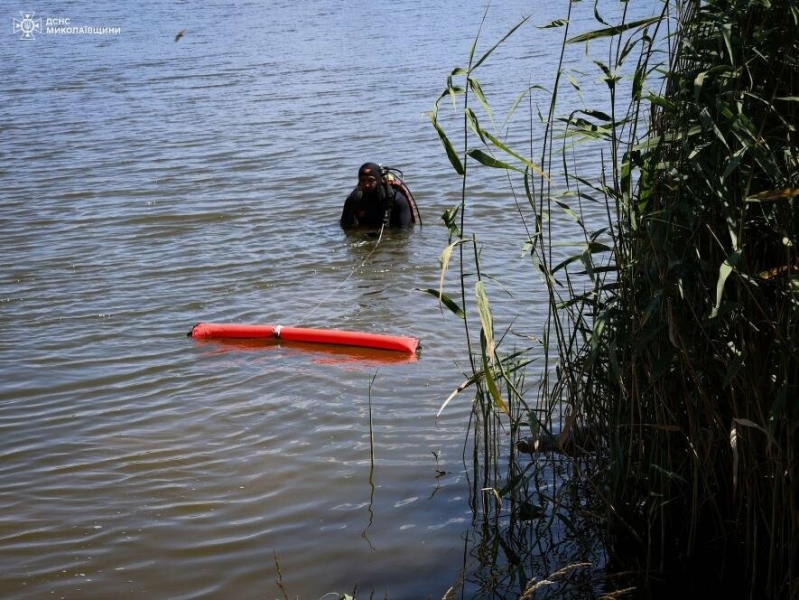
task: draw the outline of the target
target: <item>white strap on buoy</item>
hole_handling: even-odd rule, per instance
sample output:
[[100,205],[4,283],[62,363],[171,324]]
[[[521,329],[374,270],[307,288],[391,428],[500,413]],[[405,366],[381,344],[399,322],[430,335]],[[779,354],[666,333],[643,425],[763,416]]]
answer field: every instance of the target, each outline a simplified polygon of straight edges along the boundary
[[277,325],[274,330],[274,334],[275,338],[279,339],[280,337],[282,327],[281,325]]

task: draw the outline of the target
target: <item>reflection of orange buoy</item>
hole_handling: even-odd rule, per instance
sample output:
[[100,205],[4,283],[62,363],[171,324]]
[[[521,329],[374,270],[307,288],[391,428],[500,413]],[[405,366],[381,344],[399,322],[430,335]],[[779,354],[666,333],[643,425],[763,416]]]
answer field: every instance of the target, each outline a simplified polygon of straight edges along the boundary
[[415,353],[420,345],[418,339],[410,337],[335,330],[287,327],[268,325],[255,325],[228,323],[199,323],[189,332],[189,336],[198,339],[248,339],[271,338],[289,341],[350,346],[379,349],[410,353]]

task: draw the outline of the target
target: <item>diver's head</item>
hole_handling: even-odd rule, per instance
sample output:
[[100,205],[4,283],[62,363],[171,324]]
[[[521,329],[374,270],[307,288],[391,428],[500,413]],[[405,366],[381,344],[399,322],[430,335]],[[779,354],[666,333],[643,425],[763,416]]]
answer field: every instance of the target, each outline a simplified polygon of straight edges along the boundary
[[361,166],[358,172],[358,187],[368,196],[376,190],[382,177],[380,166],[375,163],[368,162]]

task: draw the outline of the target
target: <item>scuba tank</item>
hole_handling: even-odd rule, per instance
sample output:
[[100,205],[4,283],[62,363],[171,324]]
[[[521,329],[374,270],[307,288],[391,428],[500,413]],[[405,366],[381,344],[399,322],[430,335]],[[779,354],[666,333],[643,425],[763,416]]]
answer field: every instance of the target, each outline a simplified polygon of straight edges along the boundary
[[[382,178],[387,190],[399,190],[408,200],[410,208],[412,223],[422,225],[422,222],[415,199],[413,195],[403,179],[404,175],[400,169],[381,165],[380,166]],[[394,193],[388,194],[389,198],[389,204],[386,210],[384,218],[384,224],[388,225],[393,203]]]

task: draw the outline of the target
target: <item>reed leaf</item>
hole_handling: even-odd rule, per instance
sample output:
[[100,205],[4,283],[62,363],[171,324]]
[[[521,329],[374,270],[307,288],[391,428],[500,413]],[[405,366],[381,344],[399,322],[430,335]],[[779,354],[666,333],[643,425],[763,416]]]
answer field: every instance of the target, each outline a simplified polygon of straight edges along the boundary
[[493,52],[518,30],[523,25],[529,20],[529,16],[524,18],[520,21],[512,28],[474,63],[470,70],[472,72],[479,67],[482,63],[486,61]]
[[464,382],[457,387],[446,399],[442,404],[437,413],[435,418],[439,418],[445,409],[456,396],[478,382],[485,376],[483,370],[475,373]]
[[568,24],[568,20],[564,19],[556,19],[542,26],[538,26],[539,29],[557,28],[564,27]]
[[653,17],[616,26],[611,26],[606,28],[585,33],[574,37],[567,40],[566,43],[571,44],[580,43],[610,37],[614,37],[622,33],[630,30],[657,24],[660,20],[660,17]]
[[719,272],[716,291],[716,300],[711,314],[711,318],[715,318],[718,314],[721,303],[726,281],[731,273],[732,274],[736,266],[740,262],[742,255],[742,250],[737,250],[728,256],[719,268]]
[[465,319],[465,314],[462,308],[451,297],[436,289],[428,288],[424,289],[420,288],[416,288],[417,290],[430,295],[436,298],[454,314],[461,319]]
[[441,266],[438,291],[440,297],[444,295],[443,293],[445,277],[451,260],[454,249],[464,243],[460,241],[456,241],[449,244],[442,252],[440,259],[440,268]]
[[483,109],[490,119],[492,119],[492,111],[478,80],[471,76],[467,77],[467,84],[483,108]]
[[470,149],[466,153],[481,164],[489,167],[507,170],[520,171],[521,170],[497,159],[479,149]]
[[746,202],[771,202],[783,200],[790,200],[798,196],[799,196],[799,188],[784,188],[786,189],[771,190],[760,192],[752,195],[746,198]]
[[503,399],[498,387],[490,364],[491,360],[488,352],[485,334],[485,330],[481,330],[481,359],[483,367],[484,378],[495,406],[510,417],[510,411],[507,405]]
[[[529,160],[509,147],[500,140],[488,132],[484,132],[486,137],[499,149],[511,156],[517,159],[525,165],[525,167],[530,169],[537,173],[549,181],[551,181],[548,174],[539,166]],[[514,169],[516,170],[522,172],[518,169]]]
[[475,286],[475,292],[479,317],[485,342],[486,351],[491,358],[490,362],[493,362],[493,358],[495,351],[494,328],[493,317],[483,281],[478,281]]
[[434,127],[439,136],[439,138],[445,148],[446,154],[452,166],[459,175],[463,176],[465,172],[461,161],[451,142],[450,141],[445,132],[438,123],[435,116],[431,114],[431,119]]
[[485,134],[482,128],[480,127],[478,118],[474,112],[471,108],[465,108],[465,115],[469,126],[472,131],[478,135],[481,141],[485,144],[487,144]]

